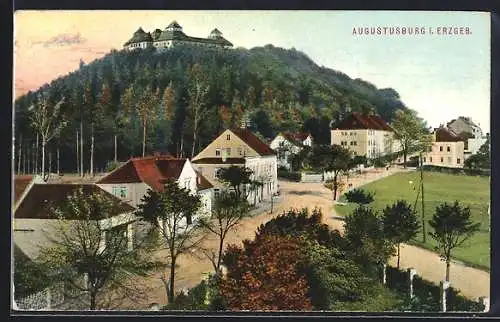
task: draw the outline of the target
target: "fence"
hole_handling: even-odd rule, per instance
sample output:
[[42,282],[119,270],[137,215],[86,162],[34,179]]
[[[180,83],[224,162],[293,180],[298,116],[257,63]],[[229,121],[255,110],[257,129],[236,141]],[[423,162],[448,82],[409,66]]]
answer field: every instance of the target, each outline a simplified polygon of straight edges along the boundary
[[17,309],[22,310],[48,310],[52,309],[56,306],[61,305],[64,301],[64,287],[62,283],[59,283],[46,288],[41,291],[32,294],[20,299],[16,300]]
[[418,276],[415,269],[410,269],[403,271],[393,267],[387,267],[385,283],[387,287],[409,300],[408,310],[443,312],[451,311],[460,312],[487,312],[489,309],[489,298],[485,297],[479,298],[478,301],[472,300],[460,295],[458,290],[454,289],[448,282],[442,282],[439,286]]

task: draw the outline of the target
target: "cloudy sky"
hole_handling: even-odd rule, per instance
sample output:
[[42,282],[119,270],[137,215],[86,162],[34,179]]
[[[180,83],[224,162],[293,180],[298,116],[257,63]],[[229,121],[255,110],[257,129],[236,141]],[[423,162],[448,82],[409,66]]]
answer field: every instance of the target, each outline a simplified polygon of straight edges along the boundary
[[[417,111],[433,127],[459,116],[470,116],[485,132],[489,132],[490,116],[490,19],[488,13],[472,12],[295,11],[16,11],[14,19],[14,62],[15,98],[77,68],[81,58],[87,63],[114,49],[120,49],[138,27],[150,32],[156,28],[163,29],[173,20],[178,21],[188,36],[206,37],[215,26],[236,46],[248,48],[270,44],[286,48],[294,47],[308,54],[317,64],[341,71],[353,78],[362,78],[381,88],[390,87],[396,89],[407,106]],[[376,34],[358,34],[365,26]],[[399,34],[390,34],[391,28],[399,28]],[[402,34],[403,26],[408,31]]]

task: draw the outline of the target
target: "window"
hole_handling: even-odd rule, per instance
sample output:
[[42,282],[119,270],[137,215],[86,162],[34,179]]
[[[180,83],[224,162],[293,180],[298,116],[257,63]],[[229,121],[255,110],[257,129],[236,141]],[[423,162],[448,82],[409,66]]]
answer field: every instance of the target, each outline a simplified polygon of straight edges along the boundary
[[440,146],[440,150],[442,153],[443,149],[443,146]]
[[457,158],[457,164],[460,164],[461,161],[460,158]]
[[227,156],[231,156],[231,148],[227,148],[226,150],[227,154]]
[[187,215],[186,218],[187,225],[191,225],[192,223],[192,219],[191,215]]
[[127,188],[125,187],[113,187],[112,190],[112,194],[118,197],[122,198],[126,198],[127,196]]
[[190,187],[190,182],[192,181],[188,178],[189,179],[185,179],[184,184],[184,188],[188,189],[189,191]]
[[239,155],[241,156],[242,154],[242,149],[243,148],[239,147],[237,149]]
[[217,198],[218,197],[220,193],[220,189],[214,189],[214,196]]
[[450,152],[451,150],[450,146],[447,146],[447,152]]
[[226,140],[230,140],[230,134],[227,134],[226,136]]
[[219,152],[221,152],[220,149],[216,149],[215,151],[215,155],[218,156],[220,156],[221,153]]
[[220,172],[221,168],[216,168],[214,171],[214,179],[218,179],[220,175]]
[[430,157],[430,161],[432,164],[432,157]]
[[423,162],[426,162],[426,157],[423,157]]
[[441,163],[445,162],[443,161],[443,157],[439,158],[441,159]]

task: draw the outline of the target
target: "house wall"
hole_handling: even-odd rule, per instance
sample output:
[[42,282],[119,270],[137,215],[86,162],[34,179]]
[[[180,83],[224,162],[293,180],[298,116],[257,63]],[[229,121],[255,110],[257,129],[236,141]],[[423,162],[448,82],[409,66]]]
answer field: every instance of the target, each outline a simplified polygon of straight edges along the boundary
[[276,192],[278,188],[277,169],[277,157],[274,155],[271,156],[253,157],[246,158],[245,166],[253,171],[252,179],[256,179],[261,180],[264,184],[264,186],[256,191],[249,193],[249,202],[253,202],[255,196],[261,200],[270,199],[272,195]]
[[447,167],[459,168],[463,168],[464,158],[464,142],[460,141],[461,142],[434,142],[430,150],[423,154],[423,165],[431,165]]
[[300,153],[301,148],[292,143],[281,135],[277,135],[270,144],[270,148],[277,152],[277,163],[278,167],[284,167],[291,170],[291,165],[289,161],[290,155]]
[[243,166],[243,164],[232,164],[226,163],[224,164],[193,164],[196,170],[200,172],[214,187],[214,189],[219,189],[219,190],[226,187],[224,183],[220,181],[215,177],[215,173],[217,169],[224,168],[228,168],[233,165],[239,166]]
[[102,184],[97,184],[97,186],[110,193],[113,194],[113,188],[120,188],[124,187],[127,191],[127,196],[124,198],[119,195],[115,195],[119,198],[128,203],[134,207],[141,203],[141,200],[147,192],[147,190],[151,189],[146,183],[141,182],[139,183],[124,183]]
[[204,215],[208,216],[211,214],[212,206],[213,190],[211,187],[210,189],[206,189],[198,191],[198,197],[199,195],[201,200],[202,206],[201,210],[200,208],[199,216],[204,216]]
[[466,151],[467,152],[471,155],[477,154],[481,146],[485,143],[487,139],[485,138],[474,138],[472,139],[468,139],[468,147]]
[[374,158],[389,154],[399,150],[396,141],[395,143],[393,132],[387,131],[366,129],[350,130],[339,130],[331,130],[331,145],[336,144],[353,151],[354,155],[366,156],[368,158]]
[[197,189],[196,180],[197,176],[192,164],[189,160],[185,160],[187,161],[185,162],[182,170],[177,181],[178,182],[180,187],[189,189],[193,195],[197,193]]
[[[202,158],[215,157],[222,157],[222,149],[230,149],[230,153],[226,157],[237,157],[254,156],[258,156],[257,152],[252,149],[242,140],[236,135],[229,130],[226,130],[218,137],[197,155],[192,159],[194,161]],[[220,152],[217,155],[217,150]]]
[[459,119],[456,119],[446,127],[450,129],[458,135],[462,132],[469,132],[473,134],[475,138],[481,138],[483,135],[482,131],[480,127],[474,124],[474,125],[469,124],[462,119],[458,118]]

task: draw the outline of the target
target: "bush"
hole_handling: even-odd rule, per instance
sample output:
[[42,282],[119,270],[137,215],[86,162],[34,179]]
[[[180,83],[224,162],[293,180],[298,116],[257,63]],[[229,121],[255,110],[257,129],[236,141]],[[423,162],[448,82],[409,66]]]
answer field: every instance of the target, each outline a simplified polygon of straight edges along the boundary
[[278,173],[277,174],[279,178],[287,179],[292,181],[299,182],[300,182],[301,178],[301,173],[299,172],[291,172],[286,170],[280,169],[278,169]]
[[219,284],[220,280],[218,276],[212,275],[207,280],[203,280],[197,285],[189,290],[187,294],[182,291],[177,294],[173,303],[169,303],[164,309],[169,310],[203,310],[218,311],[225,310],[225,304],[219,292]]
[[374,201],[374,194],[369,192],[367,192],[361,189],[356,188],[345,193],[344,195],[348,202],[350,202],[360,204],[368,204]]
[[425,165],[421,168],[425,171],[438,172],[443,173],[460,175],[479,176],[483,176],[487,177],[491,176],[491,169],[482,169],[460,168],[451,168],[432,165]]

